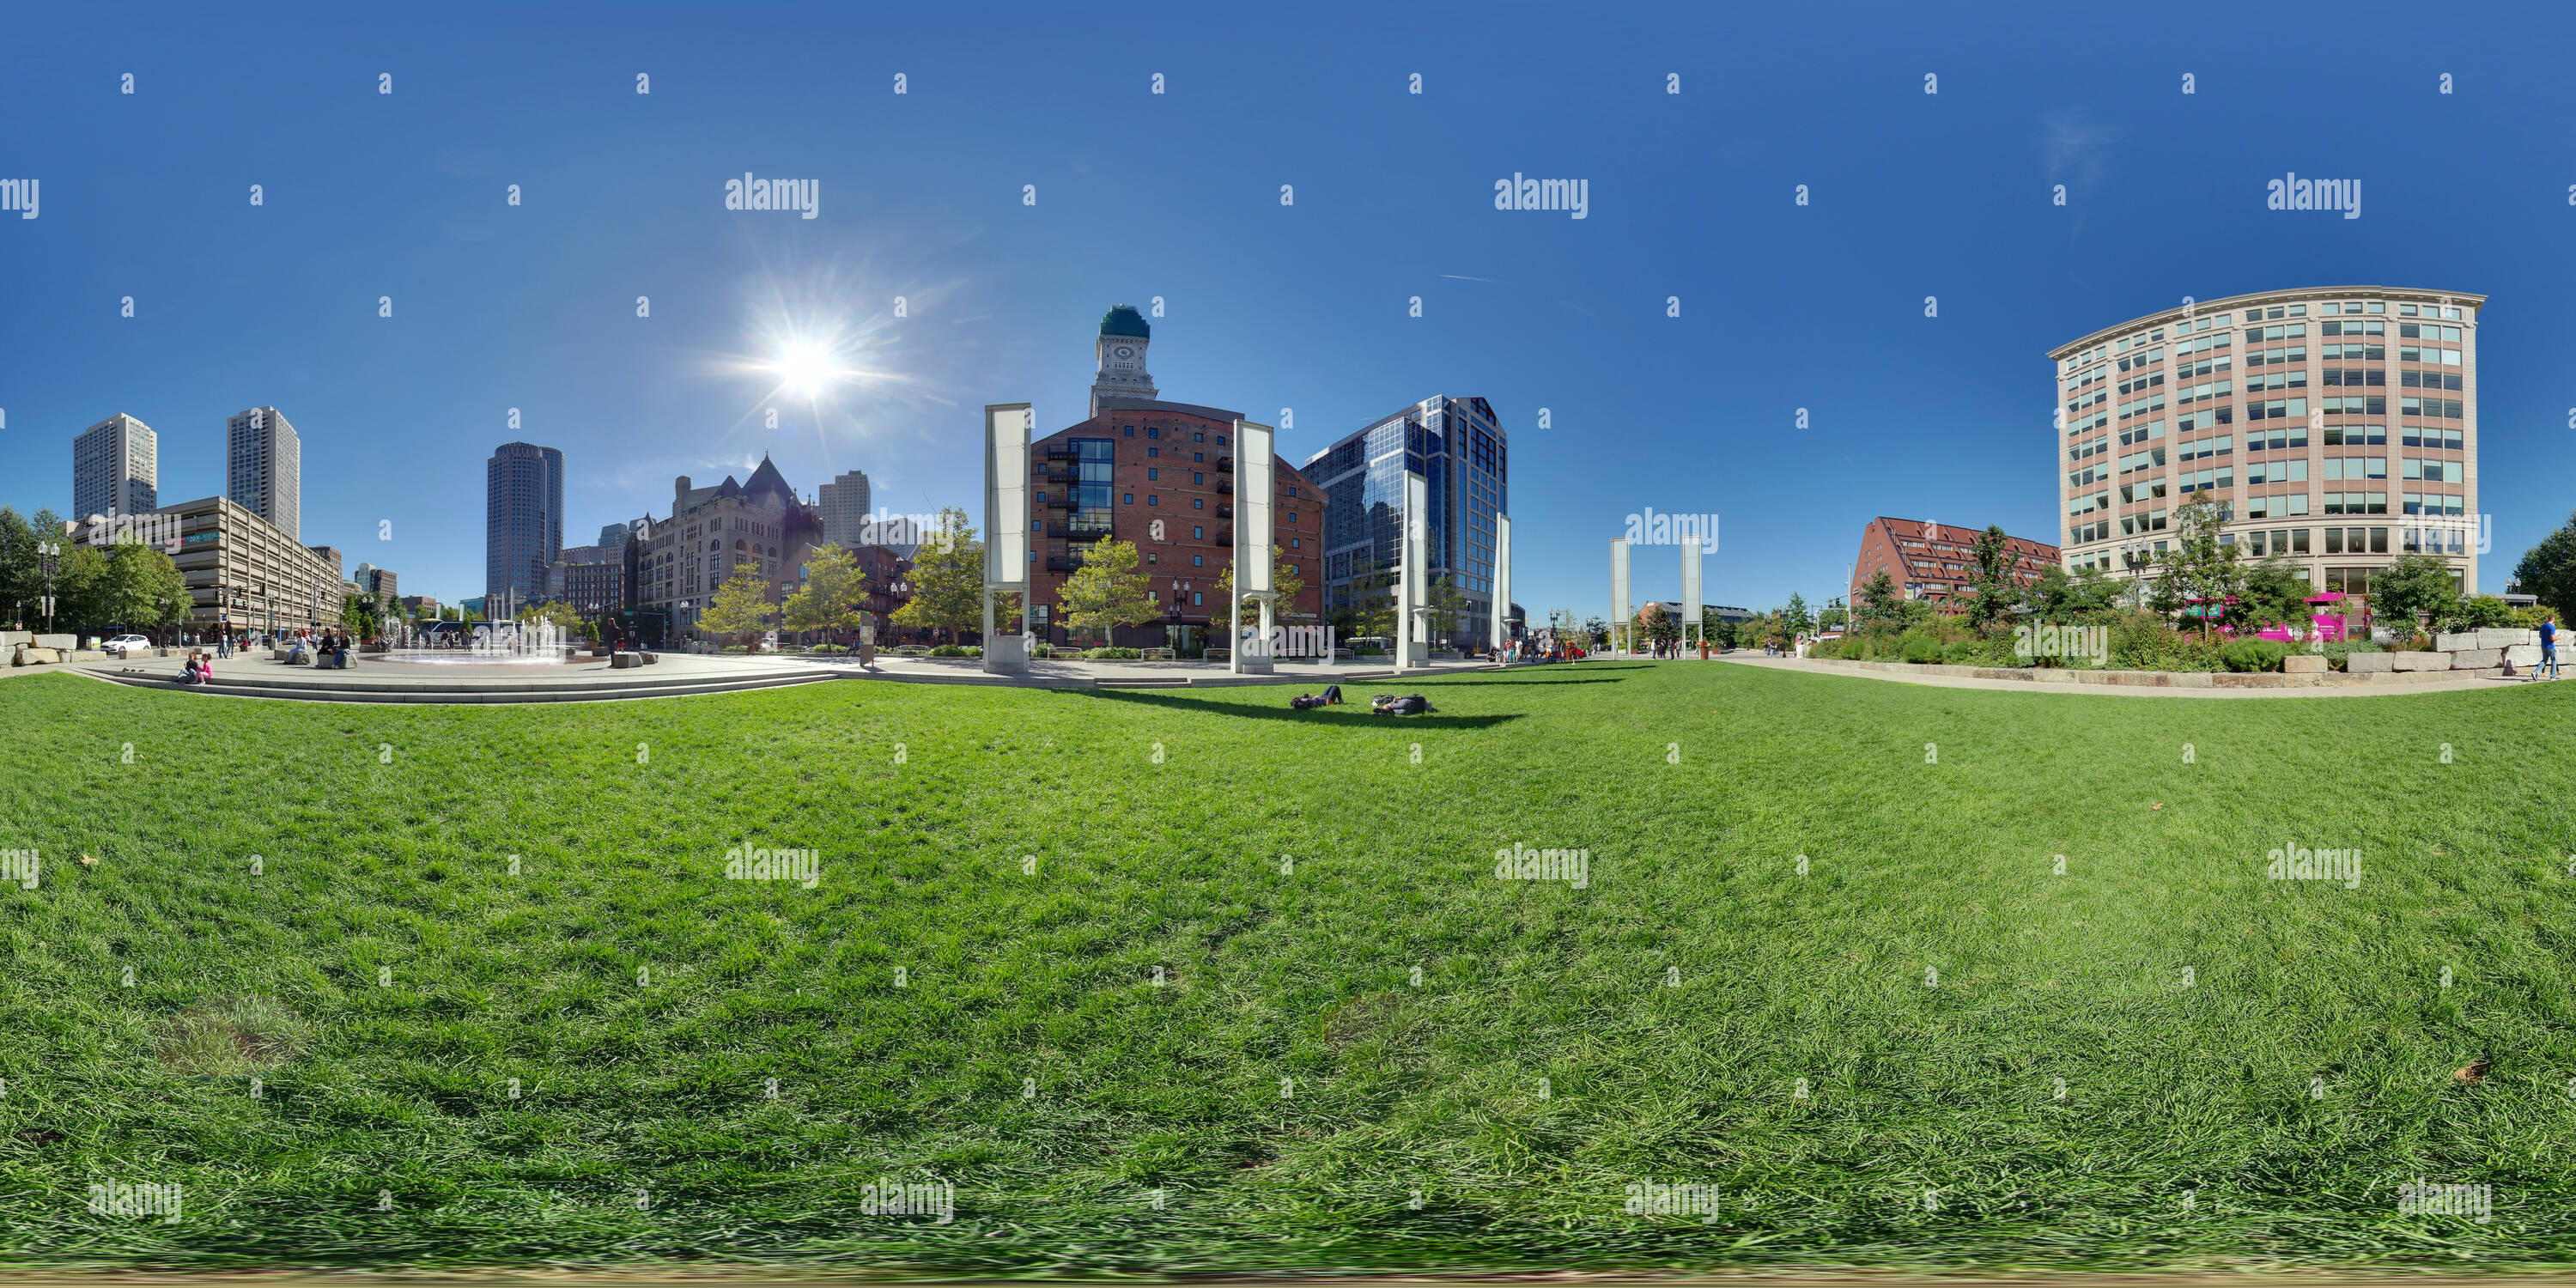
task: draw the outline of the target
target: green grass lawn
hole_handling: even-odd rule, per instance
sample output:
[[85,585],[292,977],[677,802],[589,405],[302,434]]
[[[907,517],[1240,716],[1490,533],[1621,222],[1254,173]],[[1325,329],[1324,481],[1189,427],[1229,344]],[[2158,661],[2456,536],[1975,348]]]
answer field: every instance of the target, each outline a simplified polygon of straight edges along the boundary
[[[2218,701],[1948,690],[1712,664],[1595,664],[1419,684],[1439,713],[1410,720],[1287,711],[1288,690],[1052,692],[849,682],[699,699],[499,709],[312,705],[121,689],[63,675],[0,682],[0,848],[41,852],[40,888],[0,887],[0,1262],[123,1265],[631,1263],[695,1259],[996,1272],[1619,1266],[2177,1266],[2251,1262],[2503,1267],[2576,1261],[2576,939],[2571,923],[2576,684],[2398,697]],[[2414,1180],[2492,1186],[2493,1221],[2400,1213],[2396,1186]],[[2362,851],[2360,883],[2266,880],[2268,852],[2288,845]],[[87,1185],[182,1184],[180,1221],[90,1213]],[[725,880],[728,849],[814,850],[818,885]],[[1584,850],[1588,883],[1496,879],[1497,848]],[[866,1185],[953,1184],[954,1220],[865,1212]],[[1712,1186],[1709,1216],[1629,1215],[1627,1185]]]

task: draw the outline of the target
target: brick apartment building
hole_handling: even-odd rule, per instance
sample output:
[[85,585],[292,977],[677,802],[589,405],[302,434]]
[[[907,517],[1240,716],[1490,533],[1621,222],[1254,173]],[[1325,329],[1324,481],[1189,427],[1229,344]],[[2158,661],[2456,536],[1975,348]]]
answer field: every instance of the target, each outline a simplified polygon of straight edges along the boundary
[[[1159,400],[1144,360],[1151,329],[1135,308],[1120,305],[1104,316],[1097,344],[1099,368],[1089,418],[1031,444],[1031,584],[1029,629],[1053,644],[1073,642],[1061,623],[1061,589],[1090,546],[1107,537],[1132,543],[1163,615],[1153,624],[1112,630],[1114,645],[1198,650],[1226,628],[1227,609],[1208,592],[1230,566],[1234,539],[1234,424],[1241,412]],[[1300,471],[1274,454],[1275,540],[1303,587],[1294,605],[1280,604],[1275,617],[1317,619],[1322,602],[1321,543],[1325,500]]]
[[[1847,603],[1858,604],[1862,590],[1878,572],[1886,571],[1906,599],[1926,599],[1941,607],[1971,592],[1977,569],[1973,547],[1984,529],[1881,516],[1866,525],[1853,570]],[[2034,584],[2045,570],[2059,562],[2060,548],[2016,537],[2006,537],[2012,578],[2023,585]]]

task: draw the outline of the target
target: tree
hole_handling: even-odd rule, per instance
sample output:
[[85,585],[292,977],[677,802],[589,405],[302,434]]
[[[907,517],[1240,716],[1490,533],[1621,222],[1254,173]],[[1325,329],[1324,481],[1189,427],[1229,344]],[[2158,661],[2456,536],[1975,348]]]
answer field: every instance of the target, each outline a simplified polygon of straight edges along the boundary
[[1857,604],[1857,621],[1863,628],[1884,627],[1901,627],[1905,619],[1904,601],[1890,575],[1881,568],[1862,587]]
[[710,598],[698,621],[699,628],[719,635],[754,634],[763,630],[770,613],[758,567],[749,562],[742,562],[735,565]]
[[1819,631],[1828,630],[1844,626],[1849,622],[1850,614],[1841,596],[1829,600],[1829,604],[1817,612],[1817,627]]
[[2309,628],[2312,620],[2306,600],[2311,591],[2310,583],[2295,575],[2298,566],[2277,555],[2245,567],[2236,610],[2229,614],[2230,620],[2258,626],[2286,625],[2303,632]]
[[2535,596],[2542,605],[2557,607],[2576,604],[2576,515],[2571,515],[2567,523],[2544,538],[2521,557],[2512,575],[2513,588]]
[[[1272,550],[1272,584],[1275,594],[1274,621],[1283,622],[1296,615],[1295,604],[1304,589],[1302,581],[1285,561],[1285,550],[1274,543]],[[1219,575],[1209,599],[1212,625],[1226,621],[1226,604],[1234,592],[1234,571],[1230,563]],[[1247,602],[1244,608],[1244,620],[1258,624],[1258,603]]]
[[2371,576],[2369,597],[2374,604],[2380,622],[2405,624],[2410,633],[2420,628],[2420,617],[2443,615],[2456,609],[2460,597],[2445,560],[2422,553],[2401,553]]
[[2070,624],[2088,621],[2109,611],[2121,592],[2100,568],[2087,567],[2070,576],[2063,568],[2051,564],[2027,590],[2027,601],[2032,613],[2041,621],[2056,624]]
[[1150,578],[1141,569],[1139,554],[1134,544],[1108,537],[1092,544],[1080,567],[1074,570],[1059,591],[1059,604],[1069,636],[1107,639],[1114,625],[1140,625],[1160,617],[1161,607],[1153,598]]
[[1680,634],[1679,626],[1673,615],[1666,612],[1659,602],[1650,601],[1638,612],[1634,625],[1647,640],[1659,643],[1677,640]]
[[1349,583],[1348,597],[1336,605],[1337,627],[1345,638],[1360,637],[1393,637],[1395,610],[1392,578],[1383,570],[1356,577]]
[[1433,646],[1441,646],[1454,642],[1452,638],[1457,632],[1459,619],[1466,605],[1465,595],[1453,583],[1449,575],[1444,573],[1434,577],[1426,592],[1426,606],[1430,611],[1430,635]]
[[983,607],[984,553],[963,511],[953,507],[943,507],[938,526],[916,553],[908,579],[912,596],[890,616],[895,625],[949,632],[952,643],[958,630],[981,628]]
[[1814,620],[1801,594],[1794,592],[1781,612],[1784,625],[1792,634],[1811,634],[1814,627]]
[[872,587],[851,553],[834,544],[827,544],[807,555],[803,587],[788,597],[781,611],[786,628],[799,631],[859,631],[866,615],[865,598]]
[[2204,498],[2175,508],[2172,521],[2175,534],[2172,547],[2157,556],[2159,575],[2152,600],[2158,612],[2168,615],[2197,605],[2203,634],[2206,639],[2211,618],[2225,610],[2226,601],[2240,590],[2242,583],[2238,546],[2220,540],[2220,529],[2228,516],[2227,508],[2213,498]]
[[1994,622],[2021,599],[2022,585],[2011,576],[2011,558],[2007,533],[1998,525],[1990,525],[1972,543],[1972,553],[1975,563],[1972,582],[1975,593],[1966,604],[1972,622],[1981,627]]
[[122,541],[104,548],[90,547],[97,560],[83,559],[86,624],[95,627],[156,628],[185,619],[192,604],[183,576],[167,553],[138,542]]

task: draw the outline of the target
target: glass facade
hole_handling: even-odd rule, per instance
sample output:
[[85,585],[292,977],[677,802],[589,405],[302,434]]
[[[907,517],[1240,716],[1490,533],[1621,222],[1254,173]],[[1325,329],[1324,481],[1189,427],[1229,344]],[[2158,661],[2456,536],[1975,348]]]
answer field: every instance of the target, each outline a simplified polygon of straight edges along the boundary
[[1446,576],[1468,599],[1457,632],[1473,641],[1488,638],[1494,581],[1497,516],[1508,514],[1507,438],[1482,398],[1433,398],[1351,435],[1308,461],[1305,473],[1326,495],[1324,581],[1326,608],[1349,608],[1365,597],[1385,596],[1402,563],[1405,477],[1419,475],[1425,483],[1430,576]]

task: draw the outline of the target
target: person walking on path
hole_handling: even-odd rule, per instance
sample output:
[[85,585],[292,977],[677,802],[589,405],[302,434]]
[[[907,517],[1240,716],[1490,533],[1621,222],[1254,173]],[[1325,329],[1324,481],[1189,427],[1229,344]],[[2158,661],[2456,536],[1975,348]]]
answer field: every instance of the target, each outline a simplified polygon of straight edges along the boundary
[[2547,616],[2539,628],[2541,655],[2540,665],[2534,667],[2532,676],[2534,680],[2540,679],[2544,671],[2551,680],[2559,678],[2559,667],[2555,652],[2555,642],[2556,630],[2553,616]]

